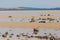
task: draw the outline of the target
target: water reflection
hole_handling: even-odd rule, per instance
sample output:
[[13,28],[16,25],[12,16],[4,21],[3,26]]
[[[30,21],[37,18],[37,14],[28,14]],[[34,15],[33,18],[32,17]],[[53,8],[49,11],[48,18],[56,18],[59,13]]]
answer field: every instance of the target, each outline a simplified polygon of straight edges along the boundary
[[[0,34],[1,32],[0,37],[1,40],[5,39],[9,40],[14,39],[12,40],[16,39],[15,40],[21,39],[19,40],[26,40],[33,39],[31,40],[36,39],[38,40],[40,39],[44,40],[42,39],[49,40],[59,40],[60,38],[60,30],[57,30],[57,31],[54,29],[39,29],[39,32],[36,34],[33,33],[33,29],[27,28],[13,28],[15,29],[11,28],[0,28]],[[25,31],[24,32],[24,30],[25,30]],[[35,30],[34,29],[34,31],[35,31]]]

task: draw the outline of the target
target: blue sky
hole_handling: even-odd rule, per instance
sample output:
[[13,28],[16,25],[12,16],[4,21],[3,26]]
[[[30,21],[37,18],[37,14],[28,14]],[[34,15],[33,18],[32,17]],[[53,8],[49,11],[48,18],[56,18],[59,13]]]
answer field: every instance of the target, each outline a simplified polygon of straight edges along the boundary
[[24,7],[29,7],[42,8],[49,8],[60,7],[60,0],[0,0],[0,8],[11,8]]

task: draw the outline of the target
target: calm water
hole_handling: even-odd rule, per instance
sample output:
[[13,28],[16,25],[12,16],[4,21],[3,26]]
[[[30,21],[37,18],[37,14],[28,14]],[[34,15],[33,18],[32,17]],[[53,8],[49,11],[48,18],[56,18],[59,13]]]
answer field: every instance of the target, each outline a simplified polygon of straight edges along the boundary
[[36,11],[32,10],[34,11],[0,11],[0,16],[37,16],[44,15],[42,16],[46,15],[46,17],[49,13],[51,16],[60,16],[60,10],[51,10],[53,11],[49,10],[38,10],[40,11],[34,10]]

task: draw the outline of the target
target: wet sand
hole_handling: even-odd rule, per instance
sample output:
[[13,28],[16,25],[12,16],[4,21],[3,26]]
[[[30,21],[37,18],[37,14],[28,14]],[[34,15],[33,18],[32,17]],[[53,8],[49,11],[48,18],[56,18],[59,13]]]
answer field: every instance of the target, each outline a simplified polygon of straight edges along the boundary
[[[30,11],[32,10],[28,11],[29,10],[23,11],[24,10],[20,11],[22,10],[18,11],[0,11],[0,18],[4,19],[5,18],[9,18],[9,16],[12,16],[12,20],[14,18],[32,18],[33,15],[34,17],[35,18],[60,18],[60,10],[37,10],[33,11],[35,10]],[[43,28],[52,29],[60,29],[60,23],[54,22],[50,23],[52,22],[45,23],[41,23],[33,22],[32,23],[28,22],[0,22],[0,28],[34,28],[39,26],[39,28]],[[9,38],[2,38],[0,35],[0,39],[3,40],[8,40],[6,39],[11,40],[20,40],[20,39],[19,39],[15,36],[12,38],[7,37]],[[21,39],[22,40],[24,39],[27,40],[41,40],[37,38],[31,38],[21,37]],[[40,14],[47,14],[45,15],[50,14],[54,14],[56,16],[40,16]],[[46,40],[47,39],[40,39],[42,40]],[[58,14],[58,15],[57,16],[57,14]]]
[[60,23],[39,23],[35,22],[31,23],[27,22],[28,23],[24,22],[0,22],[0,28],[34,28],[39,26],[41,28],[47,28],[51,29],[49,28],[54,29],[60,29]]
[[[32,18],[33,15],[34,17],[35,18],[41,18],[39,17],[44,18],[60,18],[59,14],[60,16],[60,10],[20,10],[18,11],[0,11],[0,18],[9,18],[9,16],[12,16],[12,20],[14,18]],[[51,28],[56,29],[60,29],[60,23],[53,23],[55,22],[51,23],[52,22],[47,23],[43,23],[31,22],[33,23],[25,22],[0,22],[0,28],[33,28],[39,26],[41,27],[39,28],[49,28],[50,29]],[[40,14],[54,14],[56,16],[40,16]],[[58,14],[58,15],[57,16],[57,14]]]

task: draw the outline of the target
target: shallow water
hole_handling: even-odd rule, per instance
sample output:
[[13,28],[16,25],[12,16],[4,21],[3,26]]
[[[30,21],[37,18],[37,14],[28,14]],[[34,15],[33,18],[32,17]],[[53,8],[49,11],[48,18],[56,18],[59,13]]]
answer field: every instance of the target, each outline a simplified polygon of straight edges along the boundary
[[[33,30],[32,28],[0,28],[0,34],[4,34],[6,32],[10,33],[9,34],[13,33],[14,35],[24,33],[26,35],[30,35],[29,36],[33,35],[34,37]],[[55,33],[59,38],[60,36],[60,30],[54,29],[39,29],[39,34],[38,32],[37,36],[44,36],[45,34],[43,33],[47,33],[48,36],[50,32],[52,34],[54,35]],[[29,34],[27,34],[27,33],[28,33]]]

